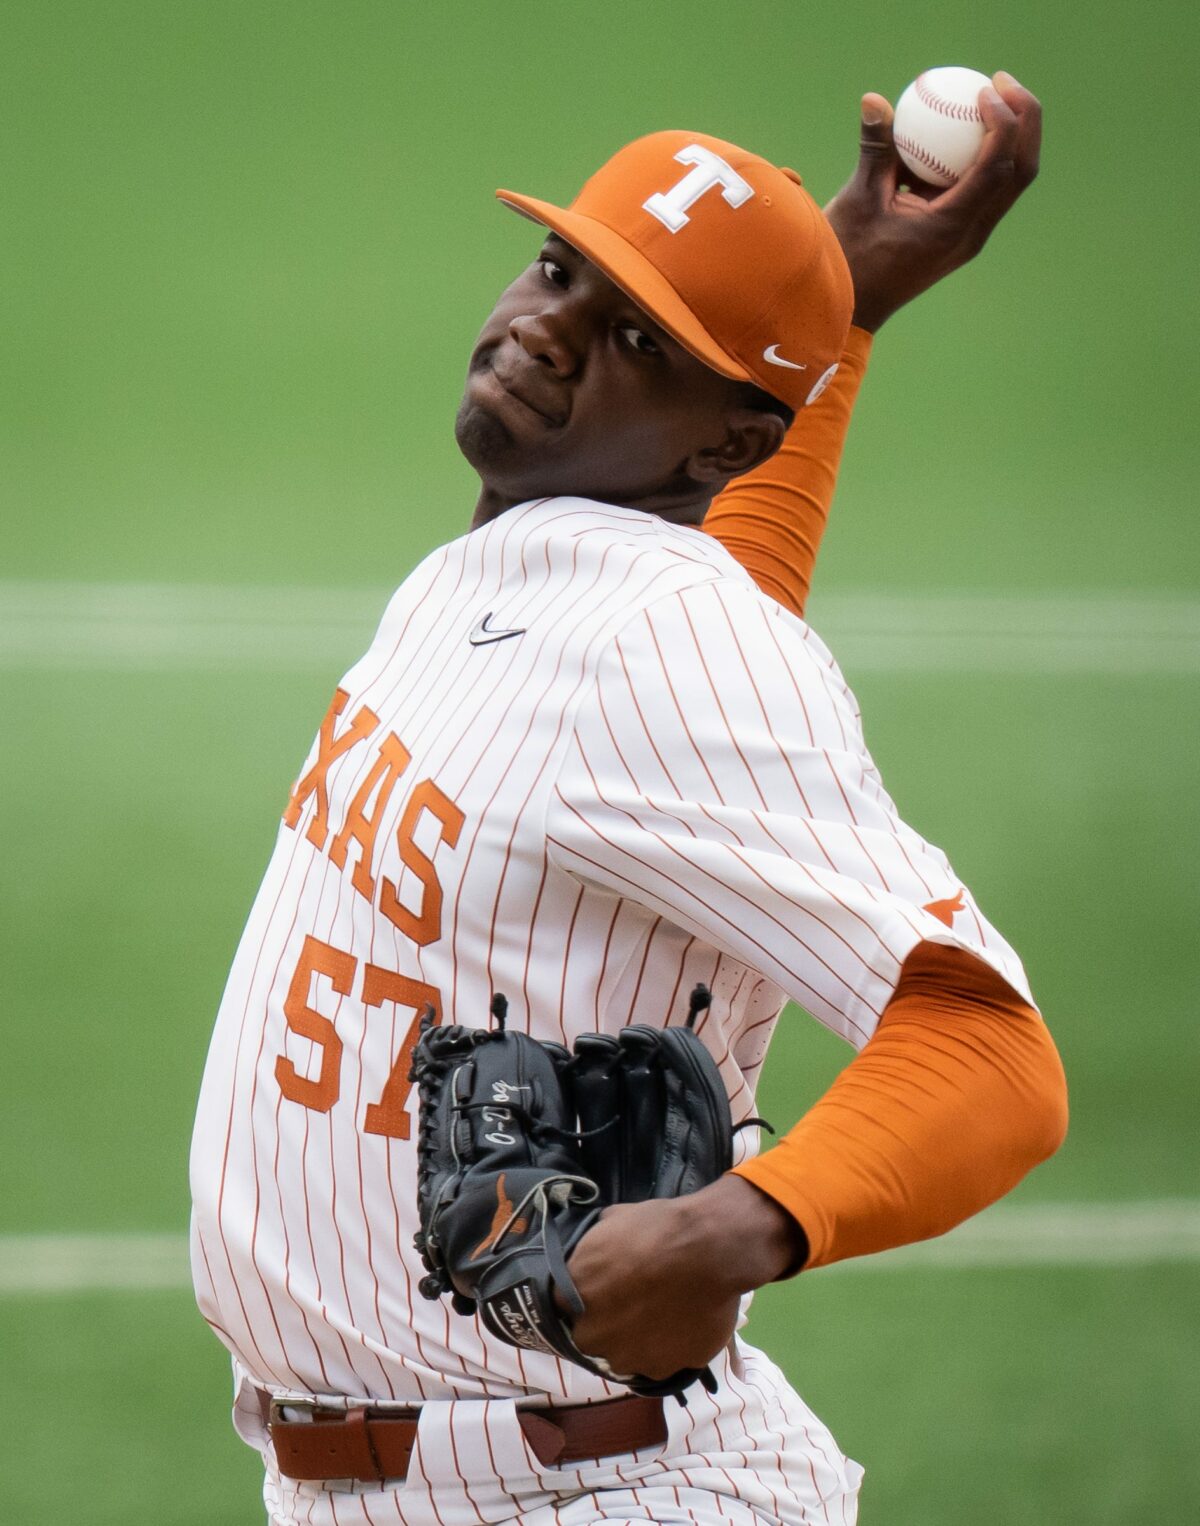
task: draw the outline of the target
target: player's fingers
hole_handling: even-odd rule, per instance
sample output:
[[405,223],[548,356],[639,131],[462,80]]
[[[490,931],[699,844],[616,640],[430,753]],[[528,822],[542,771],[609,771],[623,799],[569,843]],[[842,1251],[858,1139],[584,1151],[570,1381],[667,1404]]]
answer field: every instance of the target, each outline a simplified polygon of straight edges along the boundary
[[999,171],[1006,171],[1006,166],[1014,160],[1019,134],[1019,120],[1016,113],[993,85],[982,88],[979,95],[979,107],[985,130],[983,143],[973,167],[995,174]]
[[993,78],[993,86],[1006,104],[1018,118],[1018,136],[1014,155],[1018,176],[1023,186],[1031,183],[1038,173],[1042,132],[1042,107],[1038,98],[1006,71],[999,71]]
[[898,159],[893,140],[894,110],[885,97],[870,91],[862,97],[860,109],[860,157],[855,179],[858,188],[882,194],[894,187]]
[[937,201],[939,210],[979,233],[979,248],[995,224],[1024,188],[1018,176],[1016,156],[1020,125],[1017,114],[991,85],[979,92],[979,106],[985,129],[984,139],[978,155],[956,184]]

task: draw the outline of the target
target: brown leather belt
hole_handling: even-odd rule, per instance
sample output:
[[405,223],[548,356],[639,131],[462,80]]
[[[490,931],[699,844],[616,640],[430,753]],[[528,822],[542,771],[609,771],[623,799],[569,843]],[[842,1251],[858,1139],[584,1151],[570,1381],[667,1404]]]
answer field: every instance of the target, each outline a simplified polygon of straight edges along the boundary
[[[290,1479],[317,1482],[343,1479],[366,1482],[405,1478],[416,1438],[419,1410],[378,1409],[352,1403],[345,1409],[321,1408],[319,1401],[276,1398],[262,1389],[254,1390],[273,1444],[280,1473]],[[638,1451],[667,1442],[667,1425],[662,1399],[631,1395],[613,1400],[568,1407],[517,1408],[518,1423],[531,1450],[545,1468]],[[285,1420],[280,1410],[302,1409],[311,1419]]]

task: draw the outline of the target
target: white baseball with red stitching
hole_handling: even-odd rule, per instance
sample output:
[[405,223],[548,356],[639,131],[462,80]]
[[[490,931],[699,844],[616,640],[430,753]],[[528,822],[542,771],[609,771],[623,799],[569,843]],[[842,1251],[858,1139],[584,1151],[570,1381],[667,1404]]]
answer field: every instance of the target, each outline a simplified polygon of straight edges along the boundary
[[902,94],[895,110],[894,141],[904,164],[923,181],[942,188],[953,186],[978,155],[985,131],[978,104],[979,91],[992,83],[987,75],[967,67],[947,66],[924,71]]

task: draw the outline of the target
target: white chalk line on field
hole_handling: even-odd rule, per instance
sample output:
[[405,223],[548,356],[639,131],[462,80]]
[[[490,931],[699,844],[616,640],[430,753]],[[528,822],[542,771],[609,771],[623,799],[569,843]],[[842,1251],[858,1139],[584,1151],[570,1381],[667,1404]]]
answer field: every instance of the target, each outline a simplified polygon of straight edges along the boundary
[[[937,1240],[843,1263],[829,1270],[840,1275],[905,1271],[1040,1268],[1117,1268],[1200,1262],[1200,1200],[1177,1199],[1114,1204],[1069,1203],[993,1208]],[[172,1233],[144,1234],[0,1234],[0,1297],[99,1292],[176,1291],[190,1287],[186,1236]]]
[[[387,590],[192,585],[0,581],[0,669],[125,672],[342,670],[362,653],[388,600]],[[1183,595],[1054,591],[1006,596],[939,592],[898,596],[856,591],[814,595],[811,619],[851,676],[859,672],[1085,675],[1200,674],[1200,601]]]

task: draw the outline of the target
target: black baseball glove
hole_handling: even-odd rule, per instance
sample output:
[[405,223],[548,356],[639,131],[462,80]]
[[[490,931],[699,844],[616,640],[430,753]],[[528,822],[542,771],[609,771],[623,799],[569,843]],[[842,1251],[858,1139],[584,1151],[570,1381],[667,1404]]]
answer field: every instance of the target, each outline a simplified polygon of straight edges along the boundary
[[493,1028],[439,1027],[430,1009],[414,1054],[411,1077],[419,1088],[418,1203],[421,1228],[415,1242],[429,1271],[419,1287],[428,1299],[450,1293],[455,1310],[480,1317],[493,1334],[518,1347],[552,1353],[646,1395],[680,1394],[698,1380],[714,1386],[710,1370],[684,1369],[663,1380],[612,1372],[601,1359],[581,1352],[572,1339],[571,1320],[584,1306],[566,1264],[573,1250],[608,1204],[678,1196],[702,1188],[732,1165],[732,1129],[728,1099],[715,1063],[693,1030],[696,1016],[710,1005],[709,991],[699,985],[693,993],[686,1024],[662,1029],[631,1025],[617,1035],[589,1034],[577,1039],[574,1052],[505,1028],[506,1000],[497,994],[492,1003]]

